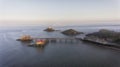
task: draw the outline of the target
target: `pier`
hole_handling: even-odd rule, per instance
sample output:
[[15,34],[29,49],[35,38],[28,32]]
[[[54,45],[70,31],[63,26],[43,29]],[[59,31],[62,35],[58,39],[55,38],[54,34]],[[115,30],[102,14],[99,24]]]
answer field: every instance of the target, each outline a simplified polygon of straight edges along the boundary
[[60,42],[65,43],[69,42],[73,43],[74,42],[78,42],[80,38],[33,38],[33,40],[37,40],[38,39],[43,40],[47,40],[49,42],[57,42],[55,43]]

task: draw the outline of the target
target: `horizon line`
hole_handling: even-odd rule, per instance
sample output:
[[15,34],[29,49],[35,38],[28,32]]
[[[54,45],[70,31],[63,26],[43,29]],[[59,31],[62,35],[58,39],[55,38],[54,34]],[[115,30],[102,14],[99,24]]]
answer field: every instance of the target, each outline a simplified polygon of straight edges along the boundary
[[95,22],[99,22],[110,21],[108,22],[112,21],[110,22],[115,21],[120,21],[120,19],[115,19],[111,20],[55,20],[57,21],[51,20],[0,20],[0,22],[11,22],[9,21],[16,22],[92,22],[90,21]]

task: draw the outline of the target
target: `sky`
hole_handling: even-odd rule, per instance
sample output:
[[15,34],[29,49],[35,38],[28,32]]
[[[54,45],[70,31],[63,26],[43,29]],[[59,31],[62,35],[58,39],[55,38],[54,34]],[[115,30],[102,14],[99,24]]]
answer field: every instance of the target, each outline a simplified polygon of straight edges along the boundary
[[[28,25],[72,25],[93,24],[100,24],[107,23],[105,24],[112,23],[115,21],[116,21],[120,20],[120,0],[0,0],[0,26],[11,26]],[[116,24],[120,24],[120,22],[114,22],[115,25]],[[112,22],[105,22],[107,21],[112,21]]]

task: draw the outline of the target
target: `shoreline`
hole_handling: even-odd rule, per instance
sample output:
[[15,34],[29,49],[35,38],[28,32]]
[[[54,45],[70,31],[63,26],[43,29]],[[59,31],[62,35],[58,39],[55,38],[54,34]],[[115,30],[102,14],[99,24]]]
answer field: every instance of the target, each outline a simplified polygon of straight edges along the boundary
[[100,45],[110,47],[119,48],[120,50],[120,46],[118,44],[112,43],[106,43],[98,42],[90,40],[80,38],[81,41],[86,42],[93,43],[97,45],[99,44]]

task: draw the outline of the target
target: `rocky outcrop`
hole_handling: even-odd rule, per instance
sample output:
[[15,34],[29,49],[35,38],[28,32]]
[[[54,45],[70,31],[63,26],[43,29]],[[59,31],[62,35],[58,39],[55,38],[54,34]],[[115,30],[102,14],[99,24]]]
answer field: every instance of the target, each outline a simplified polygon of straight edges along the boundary
[[83,32],[79,32],[73,29],[69,29],[62,32],[65,36],[66,35],[73,36],[81,34],[83,34]]
[[51,32],[55,31],[53,28],[49,27],[43,31]]
[[102,40],[109,42],[114,42],[115,43],[119,41],[120,39],[120,32],[110,31],[112,30],[101,29],[103,30],[99,30],[98,32],[90,33],[92,34],[87,34],[85,38],[89,39],[87,38],[92,39],[99,40],[97,39]]
[[16,39],[19,41],[32,41],[34,39],[29,35],[23,35],[25,36],[21,36],[20,39]]

